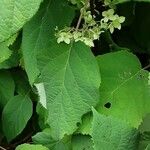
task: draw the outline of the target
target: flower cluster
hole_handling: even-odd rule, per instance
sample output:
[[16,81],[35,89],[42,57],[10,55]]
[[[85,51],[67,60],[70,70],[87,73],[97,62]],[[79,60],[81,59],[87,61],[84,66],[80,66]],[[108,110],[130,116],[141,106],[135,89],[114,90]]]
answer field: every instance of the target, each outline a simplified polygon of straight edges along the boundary
[[107,30],[110,30],[111,33],[113,33],[115,28],[119,29],[120,31],[121,27],[121,22],[122,24],[125,20],[125,17],[121,16],[119,16],[116,14],[114,14],[114,9],[110,9],[106,11],[102,12],[102,14],[103,18],[99,21],[95,21],[95,16],[94,16],[90,13],[92,12],[87,10],[83,7],[81,10],[81,14],[79,19],[80,21],[83,20],[84,22],[81,29],[79,26],[80,22],[78,22],[77,28],[75,28],[67,27],[62,30],[61,30],[56,33],[57,41],[59,43],[64,42],[68,44],[73,40],[76,42],[81,41],[85,43],[87,45],[91,47],[95,46],[93,41],[99,39],[101,33]]
[[67,27],[62,30],[60,30],[57,34],[56,32],[57,42],[59,43],[64,42],[68,44],[73,40],[76,42],[81,41],[85,43],[87,45],[91,47],[95,46],[94,45],[93,41],[98,39],[100,34],[104,31],[102,30],[100,25],[92,18],[95,16],[92,16],[90,11],[83,11],[82,9],[82,19],[84,19],[84,23],[81,29],[71,28]]
[[107,29],[109,29],[111,33],[113,33],[115,28],[119,29],[120,31],[121,27],[121,22],[122,24],[125,20],[125,17],[121,16],[119,16],[116,14],[114,14],[114,9],[110,9],[108,10],[103,12],[102,15],[104,17],[101,21],[101,22],[106,23]]

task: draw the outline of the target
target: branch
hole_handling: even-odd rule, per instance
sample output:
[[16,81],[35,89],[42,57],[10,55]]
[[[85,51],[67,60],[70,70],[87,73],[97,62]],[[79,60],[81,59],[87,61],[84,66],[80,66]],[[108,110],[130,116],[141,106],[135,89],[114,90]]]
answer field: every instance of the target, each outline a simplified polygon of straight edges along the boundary
[[8,150],[6,149],[1,146],[0,145],[0,149],[3,150]]

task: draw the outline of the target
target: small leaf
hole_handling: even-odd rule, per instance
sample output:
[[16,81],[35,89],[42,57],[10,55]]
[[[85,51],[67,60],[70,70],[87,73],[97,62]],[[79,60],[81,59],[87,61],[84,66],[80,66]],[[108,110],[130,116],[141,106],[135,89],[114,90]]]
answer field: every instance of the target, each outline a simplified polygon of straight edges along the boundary
[[118,4],[128,2],[134,2],[132,1],[137,2],[150,2],[150,0],[112,0],[113,5],[114,4]]
[[110,116],[106,116],[99,114],[94,108],[93,110],[93,114],[92,133],[92,137],[94,144],[94,150],[101,150],[99,149],[106,150],[137,150],[138,142],[138,134],[136,129],[130,127],[124,122],[120,121],[120,120]]
[[17,146],[16,150],[49,150],[47,147],[40,145],[27,144],[23,144],[18,146]]
[[76,132],[79,133],[83,134],[84,135],[91,135],[91,130],[92,124],[91,126],[92,122],[93,118],[92,119],[92,115],[93,114],[89,113],[85,115],[84,115],[82,119],[82,123],[81,124]]
[[146,148],[145,150],[150,150],[150,143]]
[[14,96],[6,105],[3,111],[2,116],[2,121],[3,129],[4,133],[7,138],[8,141],[10,141],[16,137],[16,136],[20,134],[25,127],[28,121],[31,117],[32,113],[32,103],[28,96],[27,95],[25,96],[17,95],[19,96]]
[[55,140],[51,135],[51,129],[47,128],[48,129],[45,129],[41,132],[38,133],[32,137],[33,142],[36,144],[41,144],[49,148],[49,149],[56,150],[70,150],[71,141],[71,137],[70,136],[66,136],[61,140]]
[[13,44],[17,38],[19,34],[20,33],[17,33],[15,34],[9,38],[9,39],[5,41],[6,45],[9,46]]
[[6,60],[10,57],[12,53],[10,49],[7,47],[6,43],[0,43],[0,63],[4,62]]
[[6,60],[1,63],[0,64],[0,69],[6,69],[13,68],[19,66],[20,57],[21,53],[20,54],[21,50],[20,52],[21,39],[22,40],[20,35],[19,35],[16,40],[15,37],[19,34],[15,34],[15,35],[11,37],[11,38],[4,42],[7,47],[7,49],[9,44],[9,49],[11,53],[11,56]]

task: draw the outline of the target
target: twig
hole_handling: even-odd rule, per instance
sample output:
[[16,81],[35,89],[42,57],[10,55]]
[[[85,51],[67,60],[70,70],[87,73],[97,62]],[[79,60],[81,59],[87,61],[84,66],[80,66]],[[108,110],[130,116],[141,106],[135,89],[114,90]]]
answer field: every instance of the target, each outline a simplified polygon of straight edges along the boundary
[[82,18],[82,12],[81,12],[77,23],[76,30],[76,32],[79,28]]
[[144,70],[150,68],[150,64],[149,64],[142,69]]
[[6,148],[8,149],[1,149],[4,150],[8,150],[14,148],[20,144],[24,143],[24,142],[28,143],[31,138],[31,137],[33,133],[32,131],[30,134],[25,137],[25,138],[20,141],[13,144],[9,145],[10,146]]
[[1,146],[0,145],[0,149],[3,150],[8,150],[6,149]]

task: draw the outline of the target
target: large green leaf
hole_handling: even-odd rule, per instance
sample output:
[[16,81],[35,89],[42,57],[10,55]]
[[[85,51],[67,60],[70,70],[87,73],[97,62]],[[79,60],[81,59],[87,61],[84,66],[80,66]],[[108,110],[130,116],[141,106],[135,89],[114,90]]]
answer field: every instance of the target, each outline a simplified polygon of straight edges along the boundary
[[42,0],[35,0],[37,1],[29,0],[10,0],[1,0],[0,3],[0,42],[1,42],[9,38],[10,36],[14,34],[23,27],[23,26],[36,12],[37,11]]
[[10,99],[10,98],[14,96],[15,86],[14,81],[10,73],[10,72],[2,70],[0,70],[0,108],[4,106]]
[[99,112],[105,114],[114,116],[123,120],[130,124],[131,126],[138,127],[141,122],[142,122],[142,118],[150,111],[149,106],[150,108],[150,87],[148,84],[148,71],[145,71],[141,69],[141,65],[139,61],[135,55],[126,51],[118,51],[120,52],[111,53],[99,56],[97,59],[99,66],[101,74],[102,82],[100,89],[101,98],[100,101],[98,108]]
[[[61,54],[53,56],[50,52],[49,58],[51,59],[49,63],[42,69],[41,76],[45,87],[47,98],[47,107],[49,111],[49,116],[47,122],[51,127],[61,138],[65,133],[70,134],[76,129],[76,122],[80,122],[81,116],[90,110],[91,106],[95,106],[99,97],[99,93],[98,91],[100,83],[100,78],[97,66],[95,59],[92,55],[89,48],[80,43],[71,45],[62,44],[55,46],[55,52],[60,53]],[[50,49],[49,51],[54,51]]]
[[[50,1],[46,0],[41,9],[35,17],[26,25],[24,29],[23,46],[23,51],[26,71],[27,71],[31,84],[34,82],[37,76],[40,72],[40,80],[39,82],[43,83],[46,95],[47,103],[48,115],[47,122],[51,127],[53,133],[56,137],[61,139],[65,134],[71,134],[77,129],[76,123],[80,121],[83,114],[90,111],[91,107],[96,105],[99,98],[99,91],[100,79],[99,70],[95,58],[88,47],[81,43],[73,43],[69,45],[63,43],[58,45],[54,36],[54,29],[56,25],[61,28],[67,24],[70,24],[70,20],[73,19],[74,10],[68,7],[65,0]],[[47,10],[45,13],[45,9]]]
[[23,96],[19,95],[11,98],[10,100],[6,105],[3,111],[2,115],[2,119],[3,129],[4,133],[7,138],[8,141],[10,141],[14,138],[19,134],[21,133],[21,132],[25,127],[32,114],[32,103],[28,95]]
[[[65,0],[45,0],[37,14],[33,17],[31,21],[26,24],[23,31],[23,38],[22,49],[24,60],[25,69],[26,69],[29,79],[30,83],[33,84],[35,80],[38,76],[40,73],[40,71],[38,67],[38,61],[42,61],[41,60],[44,55],[44,62],[40,62],[45,64],[40,64],[40,68],[42,68],[46,64],[49,59],[49,54],[47,58],[47,52],[48,54],[50,50],[50,47],[53,47],[53,43],[51,43],[51,40],[55,38],[54,34],[56,33],[55,29],[58,25],[59,29],[70,24],[74,16],[74,10],[69,7],[68,8],[67,1]],[[37,56],[39,52],[40,60],[37,60]],[[54,48],[53,51],[55,51]]]
[[21,144],[23,145],[19,145],[16,149],[17,150],[50,150],[46,147],[44,146],[37,144],[39,145],[27,144]]
[[125,122],[121,121],[120,120],[110,116],[106,116],[99,114],[94,108],[93,110],[93,114],[92,131],[92,137],[94,144],[94,150],[101,150],[99,149],[106,150],[137,150],[138,142],[138,135],[137,131],[133,128],[129,127]]

